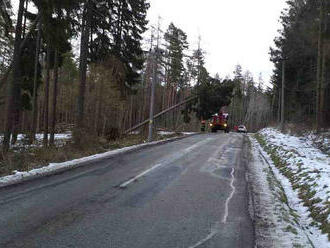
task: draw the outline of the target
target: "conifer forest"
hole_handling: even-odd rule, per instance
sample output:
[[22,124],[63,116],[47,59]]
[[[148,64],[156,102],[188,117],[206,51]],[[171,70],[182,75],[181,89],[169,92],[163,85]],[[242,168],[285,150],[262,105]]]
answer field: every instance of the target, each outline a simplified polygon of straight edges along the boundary
[[[117,140],[130,133],[138,132],[146,137],[149,123],[153,124],[153,132],[160,130],[183,131],[199,131],[201,121],[209,119],[224,106],[230,115],[230,126],[244,124],[253,132],[271,124],[304,123],[316,130],[329,127],[330,119],[329,97],[330,93],[330,25],[329,21],[330,3],[325,0],[287,0],[288,8],[282,12],[280,20],[282,26],[269,53],[275,68],[270,82],[265,82],[261,76],[255,79],[247,68],[233,64],[233,75],[221,79],[219,74],[211,75],[206,67],[207,55],[201,45],[202,36],[193,45],[188,42],[187,34],[174,23],[166,27],[158,23],[151,23],[146,19],[151,2],[143,0],[107,0],[103,1],[89,0],[22,0],[16,1],[0,0],[0,125],[2,158],[14,147],[19,135],[23,135],[25,144],[35,144],[38,135],[42,137],[42,146],[47,149],[54,146],[56,133],[72,131],[72,143],[78,147],[98,139],[110,141]],[[152,120],[157,113],[163,113]]]
[[26,247],[59,248],[67,247],[88,248],[297,248],[330,248],[330,0],[39,0],[0,0],[0,248]]

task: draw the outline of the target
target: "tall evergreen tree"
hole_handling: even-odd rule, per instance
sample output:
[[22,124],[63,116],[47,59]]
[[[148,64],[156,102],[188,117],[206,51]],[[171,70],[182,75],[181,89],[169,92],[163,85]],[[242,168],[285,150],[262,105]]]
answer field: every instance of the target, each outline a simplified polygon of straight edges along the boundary
[[0,106],[4,104],[5,96],[5,88],[4,86],[9,76],[8,68],[10,65],[13,53],[13,44],[14,38],[12,34],[13,33],[12,20],[11,18],[12,14],[12,10],[11,5],[9,0],[4,0],[0,2]]
[[[150,4],[143,0],[108,0],[100,2],[95,2],[90,0],[84,3],[84,12],[82,23],[82,28],[80,60],[80,91],[78,97],[78,105],[77,124],[78,128],[83,128],[84,116],[84,100],[86,80],[87,65],[89,61],[97,63],[104,61],[114,55],[119,60],[126,69],[125,76],[126,80],[124,85],[118,85],[122,90],[126,87],[138,83],[140,79],[140,72],[143,66],[143,51],[141,45],[142,35],[146,30],[147,21],[146,14]],[[75,137],[81,137],[79,134]]]
[[4,135],[3,144],[3,152],[5,153],[9,150],[10,140],[12,132],[15,127],[13,127],[14,123],[14,119],[16,118],[19,113],[20,99],[20,94],[21,70],[20,66],[21,60],[21,53],[22,31],[23,18],[24,6],[25,0],[20,0],[18,9],[16,25],[15,32],[15,37],[13,58],[13,62],[12,67],[13,67],[12,78],[9,83],[8,88],[6,114],[6,118]]
[[176,27],[172,22],[168,28],[167,32],[165,34],[165,40],[167,43],[168,57],[168,61],[169,69],[168,74],[169,84],[176,88],[181,88],[185,87],[183,78],[185,70],[184,63],[184,53],[186,49],[188,49],[187,35],[180,29]]

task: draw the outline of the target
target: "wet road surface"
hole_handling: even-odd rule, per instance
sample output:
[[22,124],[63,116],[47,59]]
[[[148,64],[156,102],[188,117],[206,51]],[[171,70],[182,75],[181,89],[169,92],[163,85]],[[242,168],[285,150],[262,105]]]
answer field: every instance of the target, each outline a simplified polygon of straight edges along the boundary
[[246,178],[247,146],[244,135],[232,133],[228,134],[219,133],[192,136],[184,139],[93,163],[89,165],[54,176],[40,179],[19,185],[0,189],[0,247],[61,247],[161,248],[211,248],[215,247],[246,248],[254,246],[254,238],[253,225],[248,212],[248,194]]

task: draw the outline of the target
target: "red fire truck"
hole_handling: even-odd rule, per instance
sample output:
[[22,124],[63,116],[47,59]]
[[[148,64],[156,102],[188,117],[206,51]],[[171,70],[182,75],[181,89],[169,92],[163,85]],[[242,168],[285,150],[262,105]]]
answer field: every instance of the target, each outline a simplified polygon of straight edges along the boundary
[[212,132],[217,132],[218,130],[222,130],[226,133],[229,133],[228,118],[229,117],[228,113],[224,113],[221,111],[217,114],[213,115],[213,116],[210,122],[210,127]]

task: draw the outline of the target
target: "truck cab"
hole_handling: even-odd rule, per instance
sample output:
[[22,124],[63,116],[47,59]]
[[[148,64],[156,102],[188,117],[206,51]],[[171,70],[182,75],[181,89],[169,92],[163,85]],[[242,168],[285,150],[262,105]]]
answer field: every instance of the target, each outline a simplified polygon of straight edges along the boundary
[[210,127],[212,132],[217,132],[218,130],[222,130],[226,133],[229,133],[228,119],[229,115],[227,113],[219,112],[219,113],[212,116],[210,123]]

